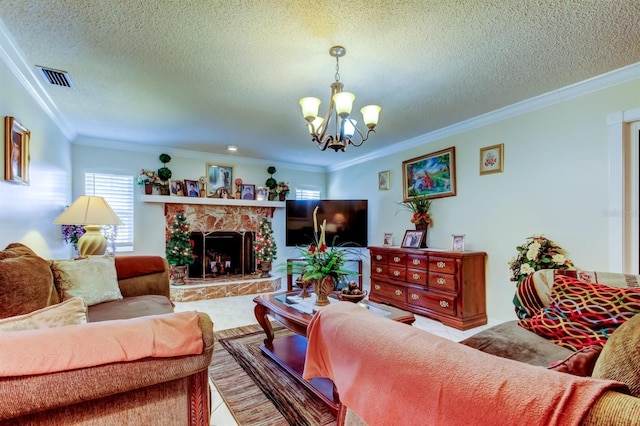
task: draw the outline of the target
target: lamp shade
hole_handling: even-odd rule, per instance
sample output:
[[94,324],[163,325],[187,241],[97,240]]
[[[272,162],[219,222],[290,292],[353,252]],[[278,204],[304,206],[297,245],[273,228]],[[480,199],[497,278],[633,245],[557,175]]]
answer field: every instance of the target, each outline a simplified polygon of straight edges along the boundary
[[342,118],[348,117],[351,112],[355,98],[355,94],[348,92],[341,92],[333,95],[333,101],[334,101],[337,114]]
[[57,224],[72,225],[123,225],[123,223],[105,200],[103,197],[93,196],[80,196],[73,204],[55,219],[53,223]]
[[302,109],[302,113],[305,119],[310,122],[314,120],[318,116],[319,106],[321,102],[319,98],[313,97],[306,97],[299,100]]
[[379,114],[381,110],[381,107],[377,105],[367,105],[360,110],[363,116],[363,120],[367,126],[371,129],[377,125],[379,118]]

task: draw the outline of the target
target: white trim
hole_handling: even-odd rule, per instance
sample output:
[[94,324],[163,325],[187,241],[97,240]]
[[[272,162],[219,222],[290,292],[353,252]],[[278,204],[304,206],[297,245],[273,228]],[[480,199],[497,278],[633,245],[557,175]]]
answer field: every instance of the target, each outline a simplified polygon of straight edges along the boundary
[[633,64],[581,82],[516,103],[470,119],[419,136],[387,147],[363,156],[326,167],[330,172],[342,169],[423,145],[435,141],[489,125],[519,115],[560,103],[564,101],[629,81],[640,78],[640,62]]
[[626,243],[625,234],[627,226],[625,224],[625,214],[628,210],[625,199],[626,190],[624,153],[625,149],[625,133],[628,128],[627,124],[640,120],[640,109],[634,109],[610,114],[607,118],[609,150],[609,208],[607,214],[609,225],[609,272],[631,272],[629,262],[625,259],[626,252],[625,247]]

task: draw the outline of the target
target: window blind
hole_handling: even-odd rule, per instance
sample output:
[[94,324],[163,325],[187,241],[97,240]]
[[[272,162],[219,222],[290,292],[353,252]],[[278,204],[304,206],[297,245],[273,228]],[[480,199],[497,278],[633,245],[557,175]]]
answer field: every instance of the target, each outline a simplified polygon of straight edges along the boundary
[[[134,185],[133,176],[95,173],[85,173],[85,195],[100,196],[104,198],[118,216],[123,223],[123,225],[110,229],[105,228],[104,232],[109,242],[109,246],[115,245],[115,249],[119,252],[133,251],[134,235],[133,221],[134,215],[133,205],[134,197]],[[115,239],[111,234],[115,233]]]
[[296,188],[295,195],[296,199],[299,200],[319,200],[320,198],[320,191],[318,190],[306,189],[302,189]]

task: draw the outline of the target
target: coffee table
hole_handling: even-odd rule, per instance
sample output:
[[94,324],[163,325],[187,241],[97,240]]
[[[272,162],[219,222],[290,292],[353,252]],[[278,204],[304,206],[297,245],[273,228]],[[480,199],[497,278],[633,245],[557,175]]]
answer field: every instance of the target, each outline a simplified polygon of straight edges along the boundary
[[[332,414],[336,415],[340,405],[339,397],[331,380],[327,378],[314,378],[309,381],[302,378],[307,346],[306,332],[313,315],[306,305],[303,309],[295,306],[300,304],[291,302],[297,302],[298,291],[272,294],[261,294],[254,298],[256,305],[254,309],[255,317],[265,332],[266,336],[264,343],[260,348],[264,355],[268,356],[309,390],[320,398],[329,408]],[[387,317],[392,320],[411,325],[415,320],[413,313],[390,306],[364,300],[358,303],[363,309],[367,309]],[[275,338],[268,315],[296,334]],[[339,301],[334,297],[332,302],[339,303],[352,303]]]

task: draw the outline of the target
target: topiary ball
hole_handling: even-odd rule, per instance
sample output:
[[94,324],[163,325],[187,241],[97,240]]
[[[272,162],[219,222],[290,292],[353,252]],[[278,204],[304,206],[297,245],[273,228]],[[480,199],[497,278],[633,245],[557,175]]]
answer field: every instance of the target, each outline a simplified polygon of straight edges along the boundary
[[276,180],[273,178],[268,178],[265,183],[265,184],[269,189],[273,189],[276,188],[277,184]]
[[163,153],[159,156],[159,160],[164,164],[165,164],[171,161],[171,156],[165,153]]
[[161,180],[166,181],[170,179],[172,175],[172,174],[171,170],[165,167],[163,167],[158,169],[158,176]]
[[276,173],[276,168],[273,166],[269,166],[267,170],[270,175],[271,173],[271,175]]

